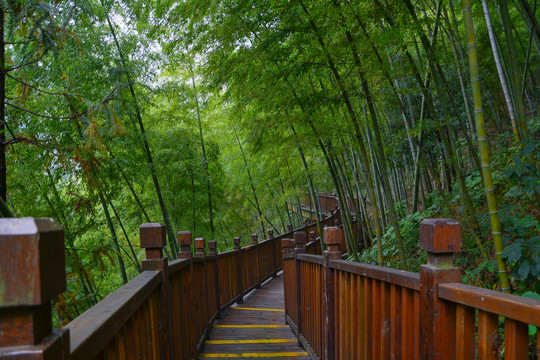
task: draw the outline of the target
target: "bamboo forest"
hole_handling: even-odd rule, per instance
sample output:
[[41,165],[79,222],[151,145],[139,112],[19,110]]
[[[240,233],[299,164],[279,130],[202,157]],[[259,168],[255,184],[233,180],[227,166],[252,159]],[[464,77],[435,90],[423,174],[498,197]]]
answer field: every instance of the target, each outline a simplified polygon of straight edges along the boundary
[[[138,241],[141,223],[166,223],[167,233],[166,257],[174,261],[179,251],[176,233],[190,230],[195,236],[217,241],[218,253],[233,249],[235,236],[250,245],[252,233],[265,240],[270,229],[277,235],[310,221],[323,226],[319,194],[334,194],[341,212],[348,260],[417,272],[428,257],[419,245],[419,223],[426,218],[452,218],[461,223],[462,245],[454,260],[465,284],[540,299],[540,5],[538,0],[220,0],[2,0],[0,90],[0,212],[2,217],[44,217],[57,219],[65,231],[67,291],[53,299],[53,323],[62,327],[139,274],[145,254]],[[361,225],[361,234],[353,231],[353,221]]]

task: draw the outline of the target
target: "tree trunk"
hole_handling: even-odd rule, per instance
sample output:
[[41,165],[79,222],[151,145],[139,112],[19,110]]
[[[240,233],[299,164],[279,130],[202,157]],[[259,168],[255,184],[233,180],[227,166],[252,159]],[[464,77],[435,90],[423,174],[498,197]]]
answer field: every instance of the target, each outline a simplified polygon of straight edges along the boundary
[[508,279],[506,265],[501,255],[503,248],[502,233],[497,206],[497,201],[495,196],[489,157],[489,152],[483,114],[482,101],[479,79],[479,71],[477,57],[477,52],[470,0],[463,0],[463,12],[465,27],[467,46],[469,50],[469,61],[471,81],[474,105],[477,136],[482,165],[484,184],[488,205],[489,214],[492,230],[492,234],[495,250],[495,257],[497,262],[502,291],[509,293],[511,292],[510,284]]
[[514,101],[508,85],[506,75],[504,71],[504,67],[503,60],[500,55],[496,40],[496,36],[494,31],[488,6],[486,0],[482,0],[482,4],[490,41],[492,52],[495,62],[500,82],[502,87],[510,118],[515,142],[519,143],[520,139],[519,128],[516,118],[516,114],[514,106]]
[[198,94],[196,86],[195,81],[193,70],[191,63],[190,62],[190,67],[192,83],[196,105],[196,109],[199,131],[202,151],[203,153],[204,163],[203,165],[205,173],[207,189],[208,196],[209,212],[210,229],[211,233],[211,238],[214,239],[214,232],[215,232],[213,220],[212,195],[211,197],[211,183],[208,162],[206,154],[205,146],[202,128],[198,98]]
[[128,280],[125,268],[125,264],[123,259],[121,255],[121,251],[119,242],[117,237],[116,232],[109,213],[107,204],[101,191],[99,191],[99,198],[105,214],[107,223],[108,224],[111,235],[116,252],[117,258],[118,259],[121,276],[122,276],[123,284],[127,284]]
[[176,243],[176,239],[170,220],[165,203],[163,199],[161,189],[153,160],[153,157],[150,149],[141,114],[137,97],[134,88],[132,79],[127,70],[127,66],[123,52],[121,48],[111,21],[107,15],[107,21],[117,48],[118,53],[120,57],[121,63],[127,78],[131,95],[133,99],[136,114],[145,152],[147,156],[147,160],[151,171],[151,175],[156,191],[162,214],[166,227],[170,249],[172,253],[170,256],[174,259],[177,257],[178,247]]
[[236,136],[236,139],[241,152],[241,154],[245,164],[252,191],[254,197],[256,208],[258,212],[259,216],[259,223],[262,229],[263,237],[265,236],[266,232],[264,224],[263,216],[258,199],[255,188],[254,184],[246,157],[241,144],[239,140],[238,136]]

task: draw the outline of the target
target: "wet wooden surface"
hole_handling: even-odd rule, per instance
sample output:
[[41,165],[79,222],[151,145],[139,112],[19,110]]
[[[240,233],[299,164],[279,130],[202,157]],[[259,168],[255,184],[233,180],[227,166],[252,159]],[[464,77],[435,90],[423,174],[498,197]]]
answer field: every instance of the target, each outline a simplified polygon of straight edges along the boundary
[[239,358],[292,359],[309,359],[308,353],[298,345],[296,337],[290,328],[285,322],[283,287],[283,279],[281,275],[270,280],[254,291],[244,297],[244,304],[237,304],[223,312],[222,318],[216,321],[210,332],[199,358]]

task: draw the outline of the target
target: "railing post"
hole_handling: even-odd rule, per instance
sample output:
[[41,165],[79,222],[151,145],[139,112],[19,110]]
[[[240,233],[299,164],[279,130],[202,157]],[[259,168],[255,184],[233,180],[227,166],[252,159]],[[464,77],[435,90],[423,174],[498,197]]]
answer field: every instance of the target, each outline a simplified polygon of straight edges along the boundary
[[302,319],[301,304],[301,290],[302,282],[301,275],[300,262],[298,259],[298,254],[304,254],[305,252],[306,239],[304,231],[298,231],[294,233],[294,242],[295,246],[294,253],[295,262],[296,278],[296,291],[297,319],[297,330],[298,340],[300,344],[300,335],[302,332],[302,328],[301,323]]
[[420,247],[428,252],[428,265],[422,265],[420,271],[420,302],[424,305],[420,307],[420,358],[424,360],[441,359],[455,359],[456,316],[454,304],[438,299],[438,283],[452,283],[461,282],[461,273],[460,269],[453,267],[453,254],[459,251],[461,246],[461,240],[460,225],[457,221],[449,219],[424,219],[420,225]]
[[286,238],[281,239],[282,256],[292,253],[291,240],[287,238]]
[[[202,267],[200,277],[197,278],[194,272],[193,285],[193,291],[197,293],[197,298],[193,305],[197,317],[195,321],[206,330],[208,325],[202,321],[201,317],[207,315],[209,299],[206,295],[207,281],[206,270],[207,272],[205,247],[206,243],[205,238],[196,238],[194,241],[195,252],[194,257],[202,260]],[[201,349],[201,344],[197,341],[197,351]],[[203,342],[206,337],[208,332],[204,331]]]
[[[177,240],[180,247],[180,251],[178,254],[178,259],[187,259],[189,262],[189,275],[187,278],[188,283],[186,287],[192,289],[194,285],[193,256],[191,248],[192,242],[192,233],[189,231],[179,231],[177,234]],[[193,311],[189,311],[186,319],[187,321],[182,324],[192,330],[188,332],[190,348],[189,351],[191,356],[194,358],[196,354],[196,349],[190,345],[197,346],[197,340],[195,337],[195,332],[193,331],[195,324],[195,314]],[[190,293],[184,294],[187,298],[187,306],[191,309],[196,306],[193,292],[188,292]]]
[[213,259],[215,262],[214,271],[216,298],[217,313],[216,316],[217,319],[221,318],[221,291],[219,279],[219,265],[217,253],[217,241],[213,240],[208,242],[208,249],[209,247],[208,257]]
[[239,294],[236,300],[237,304],[243,304],[243,298],[242,277],[242,266],[241,261],[242,261],[240,241],[240,237],[236,237],[233,239],[234,243],[234,249],[237,253],[237,282],[238,286]]
[[162,223],[147,223],[140,226],[140,246],[146,250],[146,259],[142,261],[142,271],[161,271],[160,300],[161,316],[159,322],[159,346],[162,359],[173,359],[177,357],[173,354],[175,350],[172,338],[173,331],[172,326],[169,320],[172,314],[170,301],[168,267],[168,259],[163,256],[163,247],[166,246],[166,225]]
[[255,247],[256,266],[257,276],[257,283],[256,288],[260,288],[261,284],[259,283],[262,279],[261,280],[260,263],[260,251],[258,243],[258,234],[252,234],[252,247]]
[[293,228],[292,229],[292,224],[288,223],[290,224],[287,224],[287,231],[288,233],[292,232]]
[[323,238],[326,245],[326,249],[323,256],[323,292],[324,314],[324,321],[323,328],[324,338],[323,342],[324,346],[324,360],[335,360],[335,333],[336,329],[335,316],[335,292],[334,294],[335,285],[333,271],[329,265],[331,260],[337,260],[341,259],[340,243],[342,242],[342,233],[340,229],[336,227],[325,227]]
[[70,351],[69,334],[68,330],[52,330],[51,300],[66,290],[64,235],[62,227],[52,219],[16,218],[0,219],[0,359],[69,359]]
[[180,251],[178,254],[178,258],[181,259],[188,259],[192,260],[191,243],[192,245],[192,233],[189,231],[179,231],[177,235],[177,239],[180,246]]
[[274,238],[274,231],[273,229],[269,229],[268,232],[269,239],[272,245],[273,261],[273,267],[274,271],[272,273],[272,277],[277,277],[277,257],[276,246]]
[[196,238],[194,241],[195,253],[195,257],[204,260],[206,259],[205,248],[205,239],[203,238]]

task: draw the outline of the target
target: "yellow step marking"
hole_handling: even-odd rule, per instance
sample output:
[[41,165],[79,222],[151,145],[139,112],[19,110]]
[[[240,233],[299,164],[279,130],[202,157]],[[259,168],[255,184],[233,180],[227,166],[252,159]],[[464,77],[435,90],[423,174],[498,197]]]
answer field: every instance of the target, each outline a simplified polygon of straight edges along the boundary
[[251,310],[268,311],[273,311],[282,312],[286,310],[282,309],[269,309],[257,308],[239,307],[232,307],[232,309],[247,310]]
[[202,354],[198,357],[203,358],[247,358],[280,357],[287,357],[304,356],[308,356],[308,353],[304,351],[305,352],[287,352],[265,353],[226,353],[206,354]]
[[273,343],[295,343],[298,341],[295,339],[257,339],[255,340],[208,340],[204,343],[209,344],[252,344]]
[[289,326],[287,325],[215,325],[212,327],[221,328],[289,328]]

